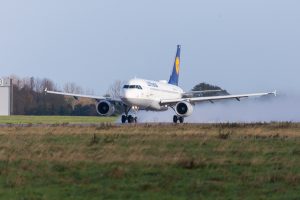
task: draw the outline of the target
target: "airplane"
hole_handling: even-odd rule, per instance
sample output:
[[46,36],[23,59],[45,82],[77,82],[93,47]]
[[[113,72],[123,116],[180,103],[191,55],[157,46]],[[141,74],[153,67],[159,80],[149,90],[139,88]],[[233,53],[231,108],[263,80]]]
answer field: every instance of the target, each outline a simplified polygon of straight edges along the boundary
[[177,50],[173,67],[172,72],[168,81],[164,80],[158,81],[135,78],[130,80],[124,85],[120,94],[120,98],[113,98],[101,96],[87,95],[69,93],[54,91],[45,90],[46,93],[60,95],[71,96],[76,99],[81,98],[90,98],[96,100],[96,109],[99,115],[104,116],[111,116],[115,111],[115,106],[120,103],[124,109],[124,112],[121,118],[122,123],[137,123],[137,118],[134,114],[140,110],[153,111],[165,111],[170,108],[174,110],[175,114],[173,117],[173,122],[175,123],[179,122],[184,123],[184,118],[189,116],[193,113],[193,109],[196,103],[207,102],[207,101],[213,103],[218,100],[233,99],[240,101],[240,99],[248,97],[271,95],[276,95],[276,90],[271,92],[231,95],[213,96],[202,96],[194,97],[198,93],[215,92],[220,90],[195,91],[185,92],[178,86],[180,66],[180,56],[181,46],[177,44]]

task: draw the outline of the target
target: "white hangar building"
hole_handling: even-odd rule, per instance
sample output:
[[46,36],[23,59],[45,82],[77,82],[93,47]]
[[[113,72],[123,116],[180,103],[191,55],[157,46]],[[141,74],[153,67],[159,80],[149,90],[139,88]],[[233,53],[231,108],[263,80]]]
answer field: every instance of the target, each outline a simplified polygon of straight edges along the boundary
[[12,80],[8,78],[0,78],[0,115],[5,116],[11,115],[13,106],[13,101],[12,96],[13,98]]

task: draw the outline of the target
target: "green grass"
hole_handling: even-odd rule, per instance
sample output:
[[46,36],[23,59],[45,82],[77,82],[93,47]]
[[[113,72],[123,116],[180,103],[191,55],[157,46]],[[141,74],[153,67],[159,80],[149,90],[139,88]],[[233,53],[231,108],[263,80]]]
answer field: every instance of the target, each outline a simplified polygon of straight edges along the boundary
[[118,117],[107,117],[91,116],[93,117],[87,116],[28,116],[16,115],[14,116],[0,116],[0,124],[59,124],[68,123],[72,124],[81,123],[87,123],[85,124],[92,123],[114,122],[115,122],[117,118]]
[[169,199],[300,199],[300,124],[292,124],[273,123],[271,124],[249,124],[175,125],[133,125],[125,126],[103,125],[95,127],[67,127],[63,126],[53,127],[4,127],[0,128],[0,199]]

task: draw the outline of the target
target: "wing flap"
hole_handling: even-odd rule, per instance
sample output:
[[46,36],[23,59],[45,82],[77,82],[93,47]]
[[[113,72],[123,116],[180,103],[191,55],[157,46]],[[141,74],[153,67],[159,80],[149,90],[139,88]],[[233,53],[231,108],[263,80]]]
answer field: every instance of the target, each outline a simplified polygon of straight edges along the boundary
[[221,92],[225,90],[200,90],[198,91],[191,91],[183,93],[182,95],[187,97],[199,94],[203,94],[217,92]]
[[225,91],[223,90],[199,90],[197,91],[191,91],[183,93],[184,94],[196,94],[201,93],[199,94],[203,93],[218,92]]

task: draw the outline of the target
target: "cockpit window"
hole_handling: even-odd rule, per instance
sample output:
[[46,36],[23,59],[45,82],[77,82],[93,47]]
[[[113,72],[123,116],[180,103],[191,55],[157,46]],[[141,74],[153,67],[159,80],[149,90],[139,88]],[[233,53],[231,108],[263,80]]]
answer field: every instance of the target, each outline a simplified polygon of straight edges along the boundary
[[133,88],[137,89],[141,89],[142,91],[142,87],[139,85],[124,85],[123,88],[126,89],[135,89]]

